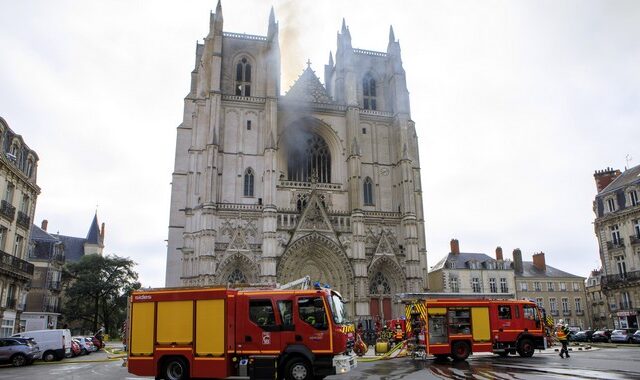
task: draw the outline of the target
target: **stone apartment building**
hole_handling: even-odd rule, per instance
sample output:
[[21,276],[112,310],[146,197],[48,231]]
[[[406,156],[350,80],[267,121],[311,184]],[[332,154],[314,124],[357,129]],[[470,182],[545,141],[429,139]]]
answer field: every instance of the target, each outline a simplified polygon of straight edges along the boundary
[[224,32],[222,8],[219,2],[215,12],[211,14],[209,33],[202,44],[197,43],[190,90],[184,101],[184,118],[178,128],[171,198],[167,256],[166,286],[193,286],[236,283],[286,283],[307,275],[340,291],[354,316],[376,315],[388,318],[403,315],[402,307],[394,301],[397,293],[426,291],[427,266],[417,134],[410,112],[409,97],[399,44],[391,28],[385,52],[353,48],[351,41],[351,32],[344,21],[337,37],[337,49],[324,66],[324,86],[311,68],[311,62],[286,94],[281,96],[279,28],[272,9],[266,36]]
[[496,248],[496,259],[482,253],[470,253],[460,252],[458,239],[452,239],[450,243],[451,250],[449,254],[434,265],[429,272],[429,292],[458,293],[467,295],[478,294],[487,295],[493,298],[513,298],[515,294],[515,282],[514,273],[509,260],[504,260],[501,246]]
[[594,329],[601,329],[613,327],[612,321],[610,317],[609,307],[606,295],[603,293],[601,284],[602,272],[601,270],[593,270],[587,280],[586,289],[588,303],[591,317],[591,327]]
[[0,337],[9,336],[19,329],[19,322],[26,300],[27,293],[34,271],[34,266],[26,260],[28,243],[30,238],[30,229],[34,214],[37,197],[41,192],[36,182],[38,157],[36,153],[27,146],[22,137],[14,132],[4,119],[0,117],[0,299]]
[[524,298],[534,300],[538,305],[546,310],[547,314],[553,316],[555,323],[561,320],[571,326],[578,326],[585,329],[592,325],[590,318],[588,302],[585,289],[585,278],[565,272],[546,264],[544,252],[533,254],[532,261],[523,261],[521,249],[514,249],[513,254],[513,268],[515,276],[517,298]]
[[600,286],[602,291],[606,297],[611,318],[609,326],[617,328],[638,328],[638,313],[640,309],[640,164],[623,172],[609,168],[594,173],[597,190],[597,194],[593,203],[593,210],[596,216],[594,223],[594,229],[598,241],[602,270]]

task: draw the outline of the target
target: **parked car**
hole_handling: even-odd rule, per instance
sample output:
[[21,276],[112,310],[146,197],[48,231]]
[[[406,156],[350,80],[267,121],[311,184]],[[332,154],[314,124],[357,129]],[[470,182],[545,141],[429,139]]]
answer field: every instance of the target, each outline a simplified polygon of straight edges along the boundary
[[93,343],[95,347],[99,350],[105,346],[104,342],[95,335],[91,337]]
[[80,345],[78,341],[74,339],[72,339],[71,342],[71,351],[68,357],[75,357],[83,353],[82,352]]
[[613,331],[610,337],[610,341],[613,343],[631,343],[631,336],[635,333],[636,329],[618,329]]
[[637,330],[631,337],[631,343],[636,343],[640,344],[640,330]]
[[88,337],[85,337],[85,342],[89,348],[91,352],[93,352],[98,351],[98,347],[95,346],[93,342],[92,338]]
[[69,329],[49,329],[45,330],[38,330],[28,331],[12,335],[12,337],[32,338],[36,341],[42,352],[42,357],[43,361],[61,360],[71,352],[71,334]]
[[75,336],[71,338],[79,347],[80,351],[79,355],[87,355],[91,352],[89,347],[84,339],[84,337],[79,336]]
[[575,342],[587,342],[589,339],[589,337],[586,331],[579,331],[572,335],[570,339],[568,340]]
[[39,358],[41,353],[38,345],[33,339],[15,338],[0,338],[0,362],[8,362],[17,367],[33,363],[33,361]]
[[609,338],[611,334],[608,330],[599,330],[595,332],[594,332],[591,338],[592,343],[593,342],[609,342]]

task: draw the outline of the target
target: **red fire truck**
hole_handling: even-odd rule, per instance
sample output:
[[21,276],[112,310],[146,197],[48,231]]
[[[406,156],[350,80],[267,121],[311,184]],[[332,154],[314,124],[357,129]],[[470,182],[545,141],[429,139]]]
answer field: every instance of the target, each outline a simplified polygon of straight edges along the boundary
[[433,355],[437,357],[450,357],[456,361],[464,360],[474,352],[491,352],[504,356],[517,353],[523,357],[531,357],[536,349],[546,349],[545,327],[542,313],[534,302],[526,300],[457,299],[415,299],[407,302],[406,306],[408,336],[413,338],[413,357],[422,357],[426,355]]
[[358,364],[352,351],[355,327],[347,321],[344,305],[340,294],[330,289],[317,287],[307,290],[202,288],[172,288],[134,291],[130,299],[128,351],[128,371],[133,374],[173,380],[196,378],[271,379],[276,377],[295,380],[320,379],[328,375],[348,372]]

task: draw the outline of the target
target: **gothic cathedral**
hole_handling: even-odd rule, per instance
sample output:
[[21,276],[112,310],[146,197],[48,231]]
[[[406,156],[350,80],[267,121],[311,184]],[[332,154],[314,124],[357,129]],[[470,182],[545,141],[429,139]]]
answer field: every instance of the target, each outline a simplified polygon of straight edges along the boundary
[[386,53],[352,48],[350,32],[344,22],[337,38],[337,50],[324,67],[324,86],[309,65],[284,96],[280,91],[280,57],[278,25],[272,8],[266,37],[224,32],[220,2],[211,16],[209,35],[196,48],[196,64],[191,76],[191,89],[184,102],[184,120],[178,127],[171,200],[167,259],[166,286],[196,286],[241,283],[286,283],[307,275],[338,290],[348,303],[351,315],[393,317],[404,314],[396,301],[397,293],[426,291],[427,267],[418,147],[415,126],[410,116],[409,98],[399,45],[391,28]]

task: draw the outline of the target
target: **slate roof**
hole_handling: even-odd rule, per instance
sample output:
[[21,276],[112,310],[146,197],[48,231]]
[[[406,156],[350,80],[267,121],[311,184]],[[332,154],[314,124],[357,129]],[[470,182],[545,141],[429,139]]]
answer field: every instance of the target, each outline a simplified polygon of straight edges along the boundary
[[317,76],[309,65],[293,85],[286,94],[285,98],[317,103],[333,103],[329,95]]
[[64,244],[65,248],[65,256],[67,262],[76,262],[80,260],[84,255],[84,244],[86,240],[83,238],[74,237],[62,235],[54,235]]
[[97,215],[97,213],[96,213],[93,220],[90,228],[87,235],[86,239],[87,243],[94,244],[99,244],[100,234],[100,228],[98,224]]
[[59,240],[59,239],[51,235],[33,223],[31,227],[30,239],[36,241],[51,242],[55,242]]
[[617,178],[601,191],[598,195],[599,195],[611,192],[632,184],[640,184],[640,165],[636,166],[626,170]]
[[584,279],[584,277],[579,276],[568,273],[548,265],[546,265],[546,271],[541,271],[534,266],[532,261],[523,261],[523,273],[515,273],[515,277],[526,278],[540,277],[551,278],[567,278],[567,277],[579,279]]
[[444,268],[447,262],[455,262],[455,268],[451,268],[447,267],[446,269],[468,269],[467,262],[472,261],[476,261],[480,263],[489,262],[496,262],[495,259],[483,253],[466,253],[462,252],[458,254],[450,253],[433,266],[429,272],[439,270]]

